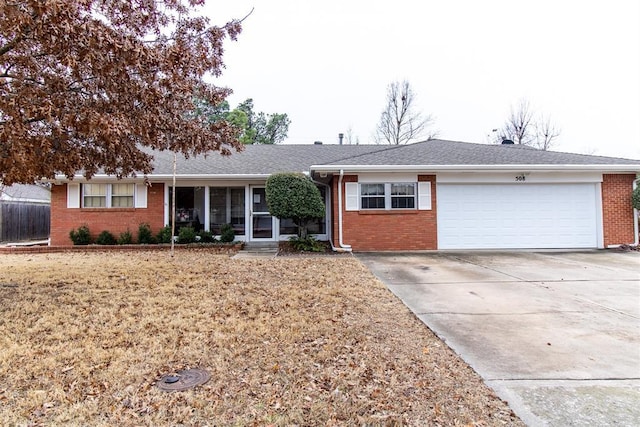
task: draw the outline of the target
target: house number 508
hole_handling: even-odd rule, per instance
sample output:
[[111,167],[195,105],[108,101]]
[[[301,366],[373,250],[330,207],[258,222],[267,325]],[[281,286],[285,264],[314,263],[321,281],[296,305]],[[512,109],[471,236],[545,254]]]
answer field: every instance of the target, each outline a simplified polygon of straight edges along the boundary
[[518,175],[515,177],[515,181],[518,182],[524,182],[525,180],[525,175]]

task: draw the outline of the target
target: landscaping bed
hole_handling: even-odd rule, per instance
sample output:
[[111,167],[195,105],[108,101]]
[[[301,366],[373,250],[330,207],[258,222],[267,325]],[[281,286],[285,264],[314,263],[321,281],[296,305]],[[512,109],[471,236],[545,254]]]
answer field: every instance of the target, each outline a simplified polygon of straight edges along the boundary
[[[523,425],[506,405],[484,384],[479,376],[444,344],[353,257],[288,258],[240,260],[200,251],[156,252],[124,252],[0,255],[0,417],[6,425],[457,425]],[[187,391],[165,392],[155,386],[164,375],[190,368],[201,368],[212,374],[209,382]]]

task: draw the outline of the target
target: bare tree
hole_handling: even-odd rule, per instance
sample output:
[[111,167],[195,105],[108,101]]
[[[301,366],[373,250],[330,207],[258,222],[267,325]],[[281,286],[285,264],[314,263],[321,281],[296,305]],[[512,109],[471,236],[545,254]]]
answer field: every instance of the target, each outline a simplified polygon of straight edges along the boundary
[[549,150],[554,144],[556,139],[560,134],[560,129],[551,120],[549,116],[545,117],[541,115],[535,126],[536,130],[536,147],[542,150]]
[[354,134],[353,129],[350,125],[345,134],[345,143],[348,145],[359,145],[359,138],[358,136]]
[[536,116],[535,112],[529,101],[525,99],[521,99],[516,106],[512,106],[508,117],[504,124],[501,128],[493,130],[495,143],[500,143],[504,140],[510,140],[517,144],[534,147],[543,150],[549,150],[556,141],[556,139],[560,134],[560,129],[552,121],[549,116],[545,116],[541,114]]
[[521,99],[516,107],[512,106],[508,117],[502,128],[498,130],[499,142],[506,139],[511,140],[516,144],[529,145],[535,140],[533,120],[533,113],[529,101],[525,99]]
[[[381,115],[380,120],[377,126],[375,137],[376,143],[386,143],[394,145],[404,144],[412,142],[424,137],[425,131],[435,121],[431,115],[424,116],[415,108],[415,95],[408,81],[400,82],[392,82],[387,88],[386,105]],[[435,134],[431,134],[427,137],[432,138]]]

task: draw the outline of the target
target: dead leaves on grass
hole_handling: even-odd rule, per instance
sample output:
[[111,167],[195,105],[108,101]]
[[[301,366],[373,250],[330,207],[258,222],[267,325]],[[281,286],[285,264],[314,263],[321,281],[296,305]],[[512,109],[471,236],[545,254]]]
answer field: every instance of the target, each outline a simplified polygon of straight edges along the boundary
[[[0,395],[0,418],[16,424],[169,425],[181,424],[196,425],[350,425],[354,424],[463,425],[499,425],[519,423],[504,403],[498,400],[473,371],[440,342],[358,262],[351,258],[301,258],[258,260],[234,260],[205,253],[180,252],[173,260],[162,254],[69,254],[29,256],[30,261],[15,255],[0,258],[1,283],[16,283],[17,287],[0,287],[0,375],[13,381]],[[166,394],[156,389],[155,382],[164,374],[195,367],[206,369],[213,375],[210,381],[192,391]]]

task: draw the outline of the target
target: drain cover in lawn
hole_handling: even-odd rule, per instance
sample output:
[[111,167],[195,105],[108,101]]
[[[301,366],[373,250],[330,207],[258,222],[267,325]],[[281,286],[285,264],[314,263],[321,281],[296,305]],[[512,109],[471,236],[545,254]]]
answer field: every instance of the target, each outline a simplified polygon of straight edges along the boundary
[[200,369],[189,369],[172,374],[164,375],[156,384],[160,390],[171,392],[172,391],[181,391],[196,387],[205,383],[209,380],[211,376],[207,371]]

